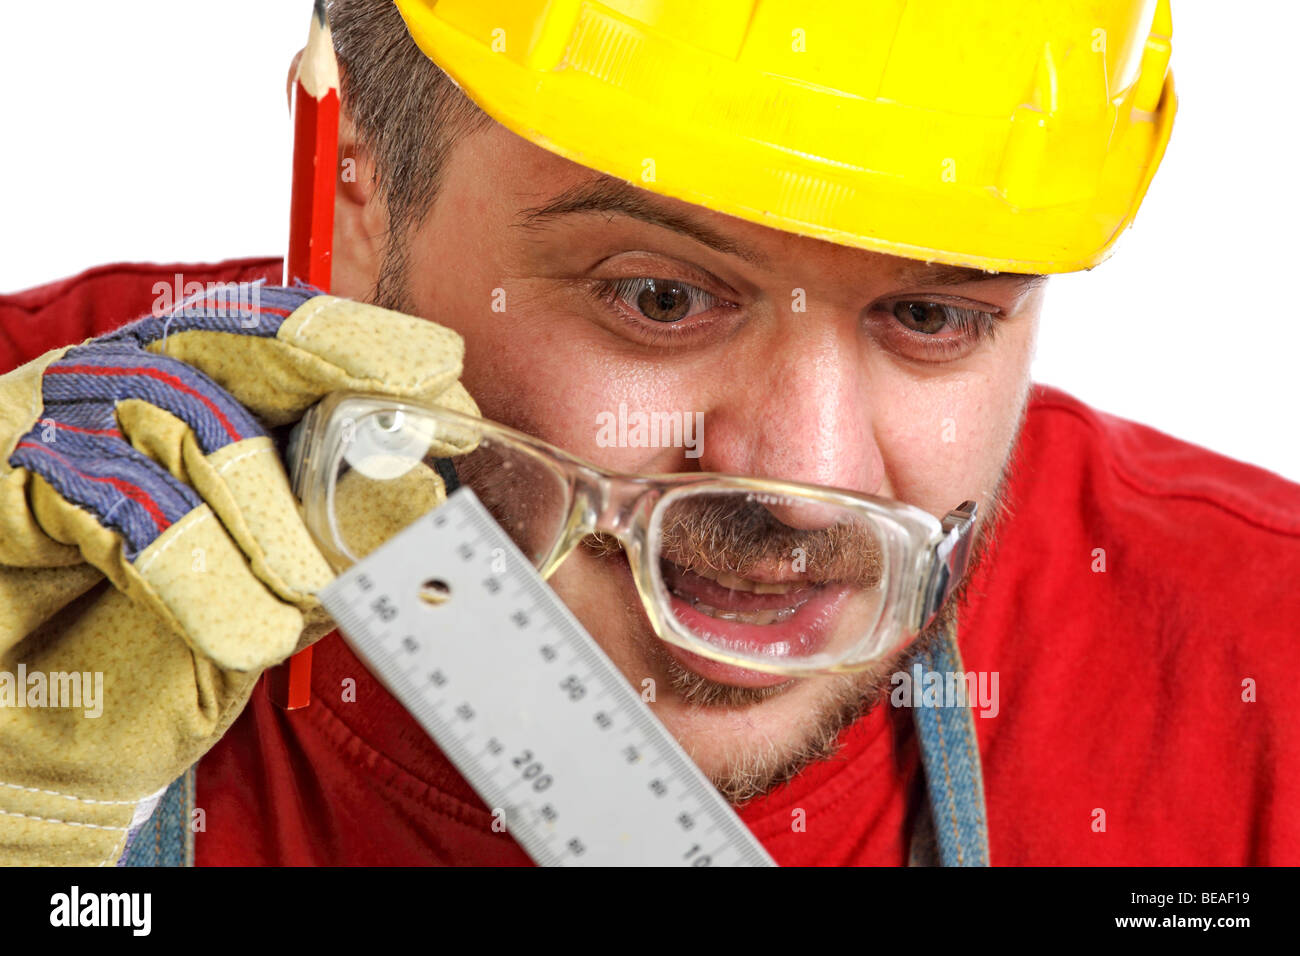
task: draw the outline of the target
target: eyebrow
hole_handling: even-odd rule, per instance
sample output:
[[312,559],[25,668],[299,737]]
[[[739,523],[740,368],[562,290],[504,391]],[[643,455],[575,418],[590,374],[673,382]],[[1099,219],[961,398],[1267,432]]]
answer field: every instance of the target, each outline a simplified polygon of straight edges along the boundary
[[769,260],[758,252],[719,233],[687,215],[666,206],[653,195],[621,180],[602,175],[574,185],[543,205],[523,210],[514,225],[527,229],[540,228],[563,216],[590,213],[624,216],[674,231],[722,253],[737,257],[755,266],[764,267]]
[[908,286],[952,286],[975,282],[1008,279],[1016,280],[1029,289],[1047,279],[1046,275],[1027,273],[985,271],[975,268],[943,265],[917,264],[904,269],[897,280]]
[[[767,266],[768,257],[719,233],[685,214],[664,205],[655,195],[616,178],[602,174],[572,186],[543,205],[522,210],[514,225],[524,229],[542,228],[561,217],[578,214],[606,214],[611,217],[621,215],[674,231],[724,254],[735,256],[760,268]],[[989,272],[975,268],[921,263],[911,265],[902,272],[898,281],[911,286],[951,286],[974,282],[1014,278],[1028,290],[1048,278],[1044,275],[1009,272]]]

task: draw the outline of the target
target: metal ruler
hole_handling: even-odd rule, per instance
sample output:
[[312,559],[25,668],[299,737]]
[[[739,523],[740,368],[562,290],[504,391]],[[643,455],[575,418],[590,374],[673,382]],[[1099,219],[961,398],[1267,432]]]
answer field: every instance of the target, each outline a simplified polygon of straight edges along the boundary
[[322,590],[320,598],[365,664],[412,713],[515,839],[539,865],[771,866],[775,863],[610,660],[467,487],[462,487],[442,506],[412,524]]

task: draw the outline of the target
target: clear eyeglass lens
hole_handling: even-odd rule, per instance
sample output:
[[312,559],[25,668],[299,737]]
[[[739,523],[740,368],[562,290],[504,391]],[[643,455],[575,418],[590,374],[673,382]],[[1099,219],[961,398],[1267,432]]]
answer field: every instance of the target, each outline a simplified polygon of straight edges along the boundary
[[[662,627],[687,648],[734,664],[814,670],[877,655],[890,649],[874,646],[891,574],[887,531],[861,511],[816,499],[713,487],[672,491],[661,501],[649,540],[650,583]],[[415,408],[398,410],[375,408],[345,421],[339,436],[342,446],[331,490],[332,519],[338,540],[354,558],[361,558],[444,501],[457,486],[469,486],[526,557],[541,569],[564,535],[569,515],[569,479],[552,460],[474,423]],[[562,569],[550,582],[572,608],[591,605],[593,583]],[[586,538],[587,553],[611,558],[622,551],[611,535],[597,533]]]
[[882,613],[889,570],[885,535],[872,519],[855,510],[814,500],[738,490],[675,495],[661,509],[655,584],[667,613],[698,651],[714,650],[735,664],[756,663],[826,666],[860,653],[876,629]]
[[333,483],[333,518],[342,545],[358,559],[365,556],[414,521],[442,504],[457,485],[469,486],[526,557],[540,566],[555,544],[567,518],[567,484],[565,478],[544,459],[511,442],[497,440],[489,430],[416,409],[378,410],[361,414],[340,432],[343,449]]

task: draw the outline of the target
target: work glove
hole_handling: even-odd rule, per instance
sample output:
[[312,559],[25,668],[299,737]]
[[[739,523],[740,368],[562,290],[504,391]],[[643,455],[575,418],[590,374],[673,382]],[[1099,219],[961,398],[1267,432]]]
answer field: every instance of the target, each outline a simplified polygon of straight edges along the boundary
[[333,576],[306,529],[267,427],[289,424],[329,391],[359,390],[433,402],[473,415],[478,409],[459,383],[464,344],[456,333],[424,320],[316,293],[313,289],[256,287],[233,308],[229,297],[184,303],[171,314],[144,318],[103,337],[49,352],[0,378],[0,864],[113,864],[122,855],[131,827],[142,822],[162,791],[216,742],[243,708],[261,672],[333,629],[313,594]]

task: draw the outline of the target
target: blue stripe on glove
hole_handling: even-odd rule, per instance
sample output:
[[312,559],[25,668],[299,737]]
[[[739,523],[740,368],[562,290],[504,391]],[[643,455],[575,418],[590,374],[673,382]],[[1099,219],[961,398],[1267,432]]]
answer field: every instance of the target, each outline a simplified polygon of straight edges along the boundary
[[45,370],[42,386],[43,415],[34,427],[20,439],[8,463],[41,476],[66,500],[92,513],[101,525],[122,535],[127,560],[133,560],[171,525],[203,503],[197,493],[127,441],[118,430],[116,403],[130,399],[143,400],[174,415],[190,427],[205,455],[243,439],[267,434],[253,416],[207,376],[178,360],[145,351],[146,345],[172,335],[194,330],[274,338],[285,318],[319,291],[302,285],[291,289],[259,286],[253,303],[197,297],[180,304],[168,316],[143,318],[85,345],[73,347]]

